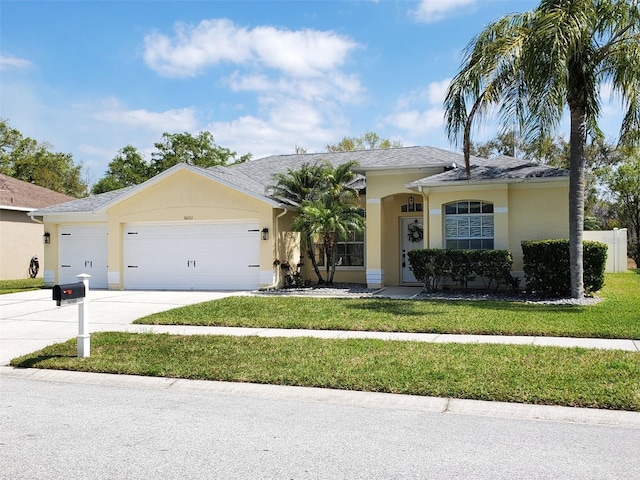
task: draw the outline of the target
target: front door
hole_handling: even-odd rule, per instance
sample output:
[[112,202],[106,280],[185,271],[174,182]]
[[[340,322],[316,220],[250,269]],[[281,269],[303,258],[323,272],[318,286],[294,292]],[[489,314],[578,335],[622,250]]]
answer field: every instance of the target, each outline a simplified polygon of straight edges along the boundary
[[401,283],[419,283],[410,268],[408,252],[415,249],[422,249],[424,245],[423,217],[402,217],[400,220],[400,233],[401,237],[400,241],[401,249]]

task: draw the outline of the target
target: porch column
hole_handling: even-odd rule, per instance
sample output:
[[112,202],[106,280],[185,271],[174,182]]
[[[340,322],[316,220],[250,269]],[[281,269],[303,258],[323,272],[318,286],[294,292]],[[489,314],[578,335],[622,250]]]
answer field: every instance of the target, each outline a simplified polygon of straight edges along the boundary
[[384,286],[384,271],[382,261],[382,202],[380,198],[367,198],[366,203],[366,233],[365,237],[366,253],[366,276],[368,288],[380,288]]

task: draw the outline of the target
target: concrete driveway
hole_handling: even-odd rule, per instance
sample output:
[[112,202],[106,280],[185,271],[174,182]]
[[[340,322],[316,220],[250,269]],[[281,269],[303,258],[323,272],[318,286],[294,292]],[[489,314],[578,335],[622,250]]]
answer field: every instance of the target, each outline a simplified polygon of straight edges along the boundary
[[[65,341],[78,335],[78,305],[57,306],[52,299],[52,291],[47,289],[4,295],[0,295],[0,365],[7,365],[11,359],[40,349],[50,344]],[[146,315],[186,305],[237,295],[245,295],[249,292],[235,291],[122,291],[90,290],[89,332],[117,330],[122,326],[130,324],[135,320]]]

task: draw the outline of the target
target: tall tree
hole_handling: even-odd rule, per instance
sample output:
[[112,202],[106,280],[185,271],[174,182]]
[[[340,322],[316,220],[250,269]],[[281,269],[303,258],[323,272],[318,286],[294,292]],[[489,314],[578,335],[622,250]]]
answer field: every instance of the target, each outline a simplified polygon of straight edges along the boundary
[[206,168],[214,166],[245,162],[251,158],[251,154],[246,154],[237,158],[237,153],[229,149],[215,144],[213,136],[209,131],[202,131],[195,136],[187,132],[170,134],[163,133],[161,141],[154,144],[158,151],[152,154],[152,166],[155,173],[159,173],[179,163],[185,163]]
[[62,193],[76,197],[86,196],[87,190],[87,185],[82,178],[82,165],[76,165],[73,160],[72,155],[53,151],[51,145],[45,142],[39,142],[29,137],[23,137],[19,131],[9,126],[6,120],[0,119],[0,173]]
[[109,167],[105,175],[93,186],[92,193],[97,194],[139,184],[151,178],[152,174],[152,168],[139,151],[131,145],[128,145],[120,150],[117,156],[109,163]]
[[497,110],[498,119],[507,131],[515,123],[526,138],[546,138],[557,127],[567,107],[570,115],[570,151],[569,226],[571,294],[574,299],[584,295],[583,270],[583,230],[585,175],[585,147],[588,136],[603,137],[597,121],[601,112],[601,85],[608,81],[615,96],[624,100],[626,109],[620,132],[620,143],[630,145],[640,142],[640,11],[637,0],[543,0],[535,10],[508,15],[487,26],[467,47],[461,70],[453,79],[448,89],[444,105],[448,137],[456,144],[462,144],[468,175],[472,125],[475,121]]
[[344,137],[341,141],[336,144],[327,144],[325,147],[328,152],[338,152],[362,150],[373,149],[386,149],[403,147],[402,143],[403,142],[380,138],[375,132],[368,132],[359,137]]

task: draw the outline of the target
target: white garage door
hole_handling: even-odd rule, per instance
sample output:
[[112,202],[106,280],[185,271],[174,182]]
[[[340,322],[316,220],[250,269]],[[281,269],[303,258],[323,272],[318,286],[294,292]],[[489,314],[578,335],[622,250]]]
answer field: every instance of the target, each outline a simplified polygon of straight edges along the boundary
[[250,222],[234,223],[132,224],[125,226],[124,237],[124,283],[126,289],[212,290],[255,289],[259,287],[259,248],[260,234],[258,223]]
[[59,251],[58,280],[60,284],[78,282],[77,275],[83,273],[91,274],[90,288],[108,288],[107,269],[108,248],[107,243],[107,226],[66,226],[62,225],[59,230]]

